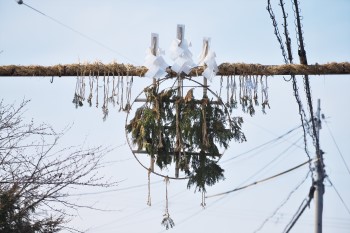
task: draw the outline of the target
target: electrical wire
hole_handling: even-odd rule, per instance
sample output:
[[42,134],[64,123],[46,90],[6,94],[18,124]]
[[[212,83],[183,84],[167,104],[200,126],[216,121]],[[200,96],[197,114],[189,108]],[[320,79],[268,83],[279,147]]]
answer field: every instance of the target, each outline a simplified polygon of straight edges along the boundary
[[[177,226],[184,223],[188,221],[194,217],[204,212],[203,211],[202,209],[195,212],[181,221],[177,222],[176,224]],[[218,199],[211,203],[206,206],[206,209],[211,208],[212,206],[217,204],[229,196],[225,195],[223,195],[218,198]],[[300,126],[293,129],[290,131],[294,131],[296,129],[302,127]],[[162,233],[166,231],[167,230],[163,230],[158,233]],[[291,144],[294,145],[298,142],[295,142]],[[277,138],[284,137],[282,136],[281,136]],[[278,157],[282,154],[284,153],[281,153]],[[305,164],[309,162],[308,160]],[[204,198],[210,198],[208,197],[210,196],[206,197]],[[289,149],[291,147],[290,145]],[[250,176],[249,180],[251,178]],[[273,160],[274,161],[276,158]],[[255,176],[254,174],[253,176]],[[288,132],[287,133],[288,135]]]
[[332,186],[340,200],[350,216],[350,210],[348,206],[346,204],[344,200],[341,196],[340,194],[334,185],[331,181],[329,177],[328,175],[326,178]]
[[286,155],[286,152],[292,148],[296,143],[302,139],[302,137],[300,137],[297,141],[292,144],[270,161],[263,167],[256,172],[244,181],[243,181],[241,185],[242,185],[247,182],[251,179],[259,174],[272,164],[283,155]]
[[291,197],[300,187],[307,179],[310,173],[310,171],[308,171],[307,174],[299,184],[289,193],[287,197],[275,210],[270,216],[265,219],[262,223],[254,232],[255,233],[261,230],[269,220],[273,218],[277,213],[288,201]]
[[63,23],[55,18],[52,17],[33,7],[21,1],[14,0],[20,5],[24,5],[30,9],[48,18],[58,24],[68,29],[86,39],[89,40],[111,52],[116,54],[126,59],[135,64],[138,64],[138,62],[136,62],[117,51],[99,41],[79,31],[64,23]]
[[286,174],[303,166],[306,164],[310,163],[313,160],[307,160],[307,161],[294,167],[270,177],[260,180],[244,186],[236,188],[232,190],[216,194],[212,195],[206,196],[206,198],[210,198],[219,196],[224,195],[241,190],[267,181],[278,177],[282,175]]
[[[147,184],[143,184],[131,186],[123,188],[113,189],[104,191],[94,192],[84,193],[72,194],[66,195],[69,197],[80,196],[95,195],[107,193],[113,192],[124,191],[128,190],[137,189],[148,185],[148,182]],[[157,184],[163,182],[161,181],[157,181],[155,182],[150,183],[152,184]]]
[[[201,212],[202,214],[204,210],[201,208],[202,209],[198,210],[194,213],[189,216],[188,216],[182,220],[176,223],[176,226],[178,226],[186,222],[187,222],[194,217],[200,214]],[[228,196],[223,196],[219,198],[210,204],[206,206],[206,210],[207,209],[218,203],[227,197]],[[165,228],[164,230],[163,230],[157,233],[163,233],[167,231]]]
[[331,130],[330,129],[329,125],[328,125],[327,121],[324,121],[326,124],[328,130],[335,145],[337,149],[339,154],[341,157],[345,167],[346,167],[347,170],[350,176],[350,171],[349,167],[346,162],[342,153],[340,150],[340,149],[333,135]]
[[[141,213],[145,211],[149,210],[150,207],[148,206],[146,207],[141,209],[128,215],[115,219],[112,221],[108,222],[104,224],[99,225],[92,228],[89,230],[95,230],[100,229],[107,226],[112,224],[119,223],[123,220],[128,219],[126,220],[135,219],[133,217],[140,214]],[[170,198],[174,198],[187,191],[187,189],[184,189],[170,196]],[[152,207],[157,206],[163,203],[163,200],[161,200],[154,203],[152,203]],[[163,182],[163,180],[160,181]],[[120,225],[117,226],[120,227]],[[138,222],[139,224],[139,219]]]
[[[286,227],[283,232],[285,233],[289,233],[292,228],[293,228],[295,224],[308,206],[309,206],[312,199],[311,198],[306,201],[306,199],[305,198],[299,207],[298,210],[294,216],[293,217],[291,221]],[[303,207],[302,208],[303,203],[305,203]]]
[[300,125],[296,127],[277,137],[271,140],[261,144],[255,147],[237,155],[233,157],[223,161],[220,163],[226,163],[232,160],[240,157],[251,152],[261,148],[269,144],[277,141],[283,138],[301,127],[301,125]]

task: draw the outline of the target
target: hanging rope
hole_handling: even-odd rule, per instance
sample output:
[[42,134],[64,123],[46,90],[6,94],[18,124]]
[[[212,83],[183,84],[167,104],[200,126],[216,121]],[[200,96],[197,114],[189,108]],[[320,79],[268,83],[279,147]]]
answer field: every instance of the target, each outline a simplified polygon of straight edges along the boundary
[[259,105],[258,98],[258,76],[253,76],[254,84],[254,93],[253,100],[254,98],[254,103],[257,107]]
[[98,71],[96,78],[96,83],[97,81],[96,88],[96,107],[97,109],[99,104],[98,99],[99,97],[98,96],[99,90],[98,92],[99,88],[99,81],[98,83],[99,79],[99,73]]
[[[104,84],[104,91],[103,104],[102,108],[103,116],[103,120],[104,122],[107,118],[109,111],[108,106],[108,102],[109,86],[109,72],[106,78],[105,73],[103,78]],[[107,79],[107,84],[106,82]]]
[[229,103],[230,103],[230,93],[229,95],[230,91],[230,78],[231,77],[227,76],[226,83],[226,98],[227,96],[226,102]]
[[110,102],[114,105],[112,106],[115,107],[115,94],[116,96],[115,89],[115,75],[113,71],[112,74],[112,90],[111,95],[108,100]]
[[173,228],[175,225],[174,221],[170,218],[170,216],[168,206],[168,191],[169,177],[165,177],[164,181],[166,185],[166,203],[165,212],[163,216],[163,221],[162,219],[161,225],[165,226],[166,230],[170,229],[168,228]]
[[120,82],[121,90],[120,99],[121,97],[120,101],[120,105],[119,112],[125,109],[123,109],[124,103],[124,78],[122,77],[120,77]]
[[117,87],[116,86],[117,92],[116,94],[117,98],[117,105],[121,104],[120,103],[120,75],[118,71],[118,74]]
[[132,78],[127,77],[128,80],[126,88],[126,104],[124,110],[124,111],[129,112],[131,108],[131,104],[130,106],[131,100],[131,93],[133,82],[133,76],[130,77]]
[[223,85],[223,75],[221,75],[220,80],[220,87],[219,94],[219,98],[221,98],[221,96]]
[[85,85],[84,78],[81,76],[84,74],[79,74],[79,71],[77,71],[76,86],[73,101],[72,101],[75,105],[76,108],[81,107],[83,106],[83,102],[85,99]]
[[262,75],[260,79],[261,84],[262,100],[262,109],[263,113],[266,113],[266,107],[270,108],[269,102],[268,91],[268,84],[266,75],[265,77],[265,82],[264,84],[263,77]]
[[205,198],[206,200],[205,195],[205,191],[202,191],[201,195],[202,193],[202,200],[201,205],[203,208],[204,210],[206,207],[206,202]]
[[232,77],[231,75],[231,88],[232,92],[231,97],[230,101],[231,99],[231,104],[233,108],[237,108],[237,91],[236,76]]
[[93,82],[94,76],[93,72],[92,75],[90,70],[89,77],[89,96],[87,100],[87,103],[88,101],[90,107],[92,106],[93,90]]
[[147,205],[150,206],[151,206],[151,185],[150,178],[151,172],[151,168],[149,168],[148,171],[148,192]]

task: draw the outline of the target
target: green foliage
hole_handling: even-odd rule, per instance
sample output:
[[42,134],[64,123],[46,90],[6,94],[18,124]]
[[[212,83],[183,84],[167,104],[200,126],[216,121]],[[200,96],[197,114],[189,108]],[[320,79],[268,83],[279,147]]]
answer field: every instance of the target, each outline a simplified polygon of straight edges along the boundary
[[224,169],[221,168],[217,163],[212,160],[208,159],[202,151],[199,156],[193,156],[192,159],[192,164],[193,172],[188,173],[189,179],[187,186],[189,188],[194,185],[195,187],[195,191],[197,190],[201,192],[206,192],[206,190],[205,186],[211,186],[218,182],[219,180],[223,180],[224,178]]
[[216,162],[221,155],[219,151],[220,148],[228,148],[229,142],[233,139],[239,142],[245,141],[245,136],[241,130],[241,126],[243,122],[242,118],[238,117],[230,119],[229,114],[224,105],[217,102],[213,103],[206,96],[200,100],[195,99],[192,92],[189,98],[184,98],[177,96],[177,91],[172,89],[168,90],[164,90],[158,93],[157,88],[149,87],[144,90],[147,101],[143,106],[137,109],[134,118],[126,125],[127,132],[131,134],[133,144],[138,146],[138,150],[146,150],[149,155],[156,159],[156,163],[160,169],[166,168],[170,164],[177,162],[181,170],[186,172],[189,177],[188,188],[194,185],[196,190],[205,191],[205,185],[211,186],[220,180],[224,179],[223,170]]

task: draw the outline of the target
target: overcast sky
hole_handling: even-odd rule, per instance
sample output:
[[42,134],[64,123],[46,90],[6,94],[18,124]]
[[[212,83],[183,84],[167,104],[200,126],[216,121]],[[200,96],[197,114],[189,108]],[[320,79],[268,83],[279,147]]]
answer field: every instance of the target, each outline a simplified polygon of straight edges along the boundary
[[[27,0],[23,2],[45,14],[44,15],[24,5],[19,5],[13,0],[0,0],[0,65],[49,65],[100,61],[106,63],[114,61],[143,66],[152,31],[159,34],[161,47],[165,52],[164,57],[170,65],[169,48],[176,35],[176,24],[186,25],[185,37],[192,45],[193,60],[197,61],[201,50],[203,37],[211,37],[211,49],[216,52],[218,65],[224,62],[238,62],[283,65],[283,58],[273,31],[272,22],[266,9],[267,1],[257,0],[221,0],[215,1],[155,0],[101,1],[83,0]],[[31,99],[26,115],[38,122],[47,122],[59,130],[74,122],[73,127],[61,142],[63,146],[85,143],[92,146],[102,144],[117,147],[106,159],[114,162],[101,172],[122,181],[115,191],[97,193],[104,190],[73,190],[81,196],[71,196],[72,200],[102,208],[118,210],[110,212],[99,212],[83,209],[73,213],[77,215],[71,222],[72,226],[82,229],[88,228],[89,233],[125,232],[130,233],[142,232],[146,233],[163,232],[161,222],[165,205],[165,185],[160,177],[151,176],[153,206],[147,207],[147,171],[138,164],[126,143],[124,130],[126,114],[111,107],[107,121],[102,121],[102,108],[89,107],[86,102],[82,108],[76,109],[72,103],[75,87],[76,78],[55,78],[52,85],[49,77],[0,77],[0,98],[7,103],[18,102],[24,98]],[[263,184],[217,198],[208,198],[205,211],[200,207],[201,194],[186,189],[186,181],[171,181],[169,188],[169,212],[176,225],[168,232],[194,233],[225,232],[255,232],[265,220],[269,219],[260,232],[282,232],[308,194],[311,183],[310,177],[296,190],[308,173],[308,166],[304,167]],[[248,141],[241,144],[232,141],[221,162],[227,179],[208,189],[208,195],[224,192],[278,173],[306,161],[307,157],[303,149],[302,132],[301,128],[283,140],[246,154],[238,159],[228,160],[285,133],[300,124],[297,104],[293,95],[292,83],[285,81],[282,76],[268,77],[270,108],[265,115],[259,109],[253,118],[237,109],[234,115],[244,116],[243,130]],[[346,168],[350,163],[350,122],[349,99],[350,75],[337,76],[310,76],[314,110],[317,100],[321,98],[321,108],[326,117],[320,136],[321,147],[325,154],[326,172],[348,207],[350,207],[350,174]],[[350,2],[346,0],[307,0],[300,3],[308,64],[350,61]],[[331,185],[326,181],[324,216],[324,232],[350,232],[350,215]],[[314,206],[313,202],[295,226],[294,232],[313,232]],[[295,63],[298,63],[293,12],[289,1],[285,1]],[[152,80],[135,77],[132,93],[133,100]],[[271,0],[279,26],[283,22],[277,1]],[[218,92],[220,88],[219,77],[210,84],[212,89]],[[291,196],[276,214],[272,215],[293,191]],[[299,90],[303,93],[302,79],[298,76]],[[309,149],[312,155],[314,150],[309,139]],[[305,109],[307,105],[303,94],[301,94]],[[224,90],[227,81],[224,76]],[[340,154],[345,158],[345,165]]]

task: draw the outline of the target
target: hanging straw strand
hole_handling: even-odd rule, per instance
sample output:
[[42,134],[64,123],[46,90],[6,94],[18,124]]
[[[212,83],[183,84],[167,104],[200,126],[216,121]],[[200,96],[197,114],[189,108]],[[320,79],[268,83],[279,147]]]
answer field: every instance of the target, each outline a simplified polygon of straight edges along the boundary
[[149,168],[148,171],[148,192],[147,205],[150,206],[151,206],[151,187],[150,178],[151,172],[151,168]]

